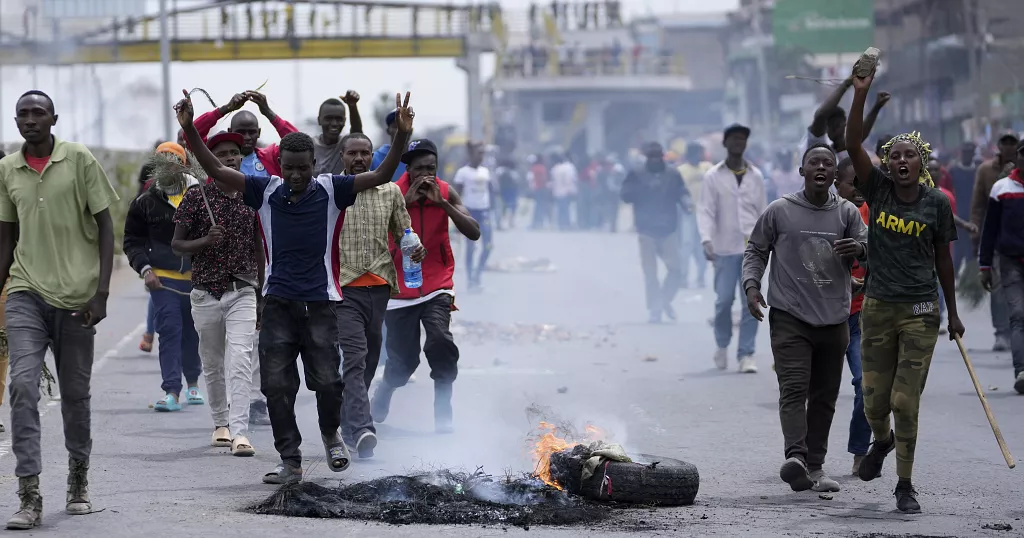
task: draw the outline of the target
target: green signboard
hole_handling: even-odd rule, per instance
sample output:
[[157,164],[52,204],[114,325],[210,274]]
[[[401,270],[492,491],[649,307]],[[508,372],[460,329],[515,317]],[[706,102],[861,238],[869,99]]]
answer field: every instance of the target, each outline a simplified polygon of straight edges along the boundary
[[772,17],[774,44],[780,47],[793,47],[815,54],[829,54],[862,52],[874,43],[874,0],[776,0]]

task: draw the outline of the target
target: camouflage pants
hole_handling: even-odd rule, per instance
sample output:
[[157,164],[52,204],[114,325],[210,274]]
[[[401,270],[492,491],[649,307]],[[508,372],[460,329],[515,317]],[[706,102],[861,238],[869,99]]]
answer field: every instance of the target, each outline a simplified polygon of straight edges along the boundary
[[915,303],[897,303],[865,298],[861,315],[862,339],[863,393],[865,414],[876,440],[888,439],[890,431],[890,413],[893,417],[898,478],[911,478],[917,438],[919,407],[940,325],[940,316],[937,301]]

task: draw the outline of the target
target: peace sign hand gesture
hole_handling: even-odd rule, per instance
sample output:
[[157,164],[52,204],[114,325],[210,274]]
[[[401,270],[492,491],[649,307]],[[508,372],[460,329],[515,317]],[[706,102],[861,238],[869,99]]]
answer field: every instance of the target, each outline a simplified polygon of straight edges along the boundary
[[409,108],[410,92],[406,91],[404,105],[401,99],[401,94],[396,94],[396,123],[398,131],[405,134],[410,134],[413,129],[413,121],[416,114],[410,106]]
[[184,98],[182,99],[174,106],[179,124],[183,129],[187,129],[193,126],[194,111],[190,97],[189,92],[183,89]]

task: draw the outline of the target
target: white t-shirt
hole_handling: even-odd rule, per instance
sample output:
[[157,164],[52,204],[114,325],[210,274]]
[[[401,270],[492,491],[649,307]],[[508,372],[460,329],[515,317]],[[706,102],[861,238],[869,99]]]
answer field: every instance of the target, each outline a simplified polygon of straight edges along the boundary
[[491,184],[493,180],[489,170],[485,166],[473,167],[466,165],[458,170],[452,182],[458,189],[464,205],[468,210],[487,210],[491,208]]
[[563,198],[577,194],[578,173],[576,168],[569,160],[556,165],[551,169],[552,193],[555,198]]

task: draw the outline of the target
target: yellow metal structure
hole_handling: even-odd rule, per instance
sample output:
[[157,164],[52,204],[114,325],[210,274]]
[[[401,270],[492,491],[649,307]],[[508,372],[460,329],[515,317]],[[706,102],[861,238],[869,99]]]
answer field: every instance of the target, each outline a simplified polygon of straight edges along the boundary
[[[386,2],[325,0],[263,1],[230,0],[176,11],[169,14],[172,61],[210,61],[356,58],[460,57],[465,54],[467,39],[474,37],[482,52],[498,51],[508,38],[500,7],[495,3],[456,6],[415,2]],[[142,18],[95,21],[87,32],[66,29],[72,22],[41,20],[34,28],[6,18],[0,36],[0,65],[57,65],[160,61],[159,20],[155,14]]]

